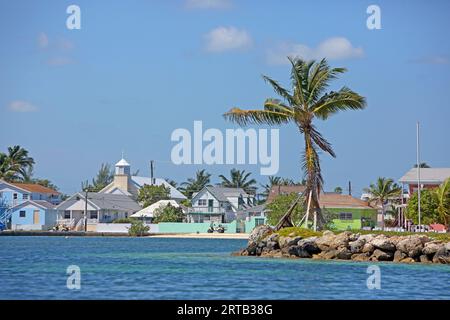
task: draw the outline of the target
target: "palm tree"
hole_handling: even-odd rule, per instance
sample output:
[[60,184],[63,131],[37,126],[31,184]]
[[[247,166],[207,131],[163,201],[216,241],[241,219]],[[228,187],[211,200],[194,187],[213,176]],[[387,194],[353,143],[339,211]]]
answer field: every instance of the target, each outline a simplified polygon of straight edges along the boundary
[[207,173],[204,168],[203,170],[198,170],[196,173],[196,177],[187,179],[187,181],[182,183],[181,184],[180,190],[182,191],[184,195],[190,199],[192,198],[193,193],[197,192],[204,188],[205,186],[209,185],[210,181],[211,174]]
[[381,205],[382,220],[381,222],[382,226],[382,230],[384,230],[384,223],[385,209],[386,211],[385,205],[386,201],[390,198],[394,198],[400,195],[402,190],[400,186],[394,183],[393,179],[381,177],[380,176],[377,180],[376,184],[371,184],[369,188],[365,188],[364,191],[370,195],[370,199],[369,202],[379,202]]
[[437,212],[440,218],[443,221],[447,228],[449,227],[450,213],[450,178],[448,178],[435,190],[435,194],[437,199],[438,205],[436,209]]
[[246,173],[246,170],[231,169],[230,172],[230,179],[229,179],[223,175],[219,175],[219,178],[223,181],[219,184],[225,187],[237,188],[241,188],[248,193],[255,193],[256,189],[255,185],[257,183],[255,179],[249,179],[251,172]]
[[34,164],[33,158],[28,156],[28,151],[21,147],[17,145],[12,147],[8,147],[8,154],[0,153],[0,178],[9,181],[22,181],[27,179],[32,168]]
[[114,178],[114,170],[110,164],[108,163],[102,163],[100,168],[95,178],[92,179],[92,189],[94,192],[98,192],[104,188],[112,182]]
[[338,186],[338,188],[337,186],[334,190],[335,193],[342,194],[343,190],[342,188]]
[[169,178],[165,178],[166,182],[170,184],[172,187],[176,188],[178,184],[175,180]]
[[260,184],[261,186],[264,190],[261,195],[265,198],[267,198],[269,194],[269,193],[273,186],[284,185],[282,186],[291,185],[302,185],[302,183],[301,182],[295,183],[293,179],[280,177],[278,176],[269,176],[268,179],[269,179],[268,183],[264,185]]
[[340,111],[353,110],[359,110],[365,108],[366,104],[365,98],[347,87],[343,87],[337,91],[326,92],[330,82],[346,71],[346,68],[331,68],[325,58],[318,62],[299,59],[288,58],[292,66],[291,73],[292,90],[290,91],[281,86],[278,82],[266,76],[262,78],[270,84],[281,99],[270,98],[265,101],[263,110],[243,110],[235,107],[225,114],[225,118],[243,126],[250,124],[260,124],[279,125],[293,122],[304,139],[304,150],[301,161],[306,180],[306,193],[312,195],[311,207],[318,215],[319,224],[323,224],[324,220],[321,214],[318,200],[320,192],[323,188],[323,180],[319,158],[319,150],[324,151],[333,157],[336,156],[331,145],[314,126],[315,119],[325,120]]

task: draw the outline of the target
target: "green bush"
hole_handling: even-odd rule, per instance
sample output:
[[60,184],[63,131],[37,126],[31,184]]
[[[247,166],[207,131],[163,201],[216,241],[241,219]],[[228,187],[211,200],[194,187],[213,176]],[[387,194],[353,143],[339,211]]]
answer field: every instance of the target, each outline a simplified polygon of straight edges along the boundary
[[300,236],[306,238],[316,236],[321,236],[323,232],[317,231],[315,233],[315,231],[308,229],[297,227],[288,227],[290,228],[286,228],[280,229],[277,233],[281,236],[295,236],[293,237]]
[[163,207],[157,208],[154,213],[154,218],[153,222],[155,223],[164,222],[182,222],[184,217],[184,215],[181,208],[179,207],[175,207],[171,205],[169,204]]
[[[271,202],[266,206],[267,212],[267,223],[270,225],[275,226],[290,207],[295,199],[298,197],[297,193],[292,193],[290,194],[283,194],[279,195]],[[298,223],[301,217],[303,210],[303,206],[299,203],[294,209],[292,213],[291,218],[294,223]]]
[[141,221],[133,221],[128,231],[128,234],[135,237],[147,235],[150,230],[150,227],[146,225]]
[[132,223],[138,220],[135,218],[120,218],[115,220],[111,223]]

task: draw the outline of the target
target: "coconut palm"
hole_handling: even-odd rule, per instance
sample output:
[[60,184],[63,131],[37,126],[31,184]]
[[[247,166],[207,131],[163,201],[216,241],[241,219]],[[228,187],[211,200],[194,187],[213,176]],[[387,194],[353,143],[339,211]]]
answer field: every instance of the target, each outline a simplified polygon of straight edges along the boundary
[[447,228],[448,228],[450,219],[450,178],[448,178],[435,190],[436,200],[437,198],[438,205],[436,209],[440,219],[443,221]]
[[276,81],[266,76],[262,78],[270,84],[281,99],[267,98],[263,110],[243,110],[235,107],[225,114],[225,118],[243,126],[251,124],[261,124],[278,125],[290,123],[294,123],[304,140],[304,149],[301,161],[306,181],[306,193],[312,195],[311,207],[318,215],[318,223],[322,225],[324,221],[320,213],[319,196],[323,186],[323,180],[319,158],[320,149],[333,157],[336,156],[331,144],[327,141],[317,129],[315,125],[316,120],[326,120],[333,115],[341,111],[363,109],[366,105],[365,98],[347,87],[343,87],[337,91],[326,92],[332,80],[336,79],[341,74],[346,72],[346,68],[331,68],[325,58],[318,62],[314,61],[307,61],[296,58],[288,58],[291,64],[291,91],[283,87]]
[[32,168],[34,164],[33,158],[28,156],[28,151],[21,147],[17,145],[12,147],[8,147],[8,154],[0,153],[0,178],[9,181],[22,181],[28,178],[29,173]]
[[[430,165],[429,165],[425,162],[423,162],[419,164],[419,167],[422,168],[431,168]],[[414,168],[417,168],[417,164],[414,164]]]
[[381,206],[381,218],[382,230],[384,230],[384,219],[386,210],[385,205],[388,199],[396,198],[401,195],[402,190],[400,186],[394,183],[393,179],[381,177],[380,176],[375,184],[371,184],[369,188],[365,188],[364,191],[369,194],[370,198],[369,202],[373,203],[374,202],[379,202]]
[[301,185],[302,183],[300,182],[296,183],[293,179],[276,176],[269,176],[268,179],[269,179],[268,183],[264,185],[260,184],[261,186],[264,190],[261,195],[265,198],[267,198],[273,186],[277,186],[280,185],[284,186],[289,185]]
[[241,188],[248,193],[254,193],[256,189],[255,185],[257,183],[255,179],[250,179],[251,172],[246,173],[246,170],[230,169],[230,178],[228,178],[223,175],[219,175],[219,178],[223,181],[219,184],[225,187],[237,188]]
[[190,199],[192,198],[193,193],[197,192],[204,188],[206,186],[210,184],[210,180],[211,174],[207,173],[204,168],[203,170],[198,170],[196,173],[196,177],[187,179],[187,181],[182,183],[181,184],[180,190],[182,191],[184,195]]

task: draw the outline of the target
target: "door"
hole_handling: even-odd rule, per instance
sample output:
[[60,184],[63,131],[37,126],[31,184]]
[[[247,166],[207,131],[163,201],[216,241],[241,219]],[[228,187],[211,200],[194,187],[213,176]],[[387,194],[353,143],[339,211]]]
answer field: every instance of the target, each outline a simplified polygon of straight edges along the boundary
[[208,210],[209,212],[213,212],[213,207],[214,201],[213,199],[209,199],[208,202]]
[[38,210],[34,210],[33,213],[33,224],[39,224],[40,220],[39,222],[39,215],[40,211]]

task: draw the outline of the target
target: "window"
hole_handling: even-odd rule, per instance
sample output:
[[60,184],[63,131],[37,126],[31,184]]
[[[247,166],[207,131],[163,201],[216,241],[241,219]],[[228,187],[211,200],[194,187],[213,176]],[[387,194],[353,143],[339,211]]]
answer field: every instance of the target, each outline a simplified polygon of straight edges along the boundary
[[23,194],[23,200],[28,200],[29,199],[29,195],[27,194]]
[[352,217],[352,213],[345,212],[341,212],[340,214],[339,212],[339,219],[342,220],[350,220],[354,219]]
[[19,210],[19,217],[21,218],[25,218],[26,216],[26,211],[25,210],[21,210],[20,212]]
[[261,225],[265,224],[264,223],[264,219],[262,218],[255,218],[255,227]]
[[98,219],[98,215],[97,211],[91,211],[90,214],[90,219]]
[[64,219],[70,219],[70,211],[64,211]]
[[13,199],[16,200],[18,199],[18,194],[16,193],[13,194]]
[[198,202],[198,206],[206,206],[207,202],[206,199],[199,199]]

